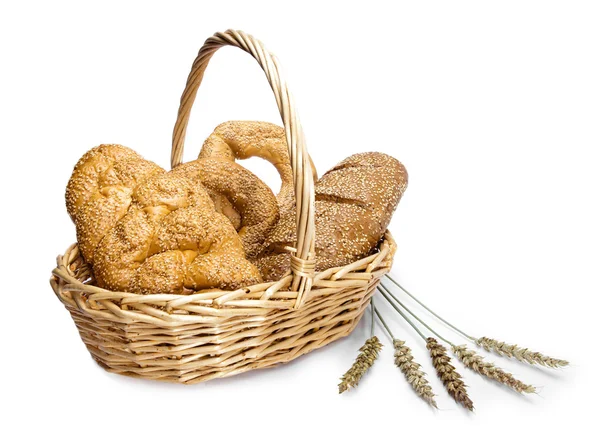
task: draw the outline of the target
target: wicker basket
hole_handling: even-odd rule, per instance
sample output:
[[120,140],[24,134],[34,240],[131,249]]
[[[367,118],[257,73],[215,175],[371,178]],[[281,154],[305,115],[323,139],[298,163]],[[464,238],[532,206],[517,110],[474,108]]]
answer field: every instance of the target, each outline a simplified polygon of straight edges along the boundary
[[259,284],[231,291],[205,290],[189,295],[143,295],[109,291],[95,286],[91,269],[84,261],[77,246],[73,245],[58,260],[50,281],[54,291],[70,313],[86,346],[95,360],[108,371],[138,377],[184,383],[194,383],[286,362],[349,334],[357,326],[381,276],[390,270],[396,246],[388,231],[374,254],[346,266],[333,268],[314,274],[314,181],[301,127],[294,108],[293,100],[281,75],[278,60],[266,50],[260,41],[240,31],[228,31],[214,35],[205,42],[193,64],[181,102],[173,136],[171,166],[181,164],[185,134],[191,108],[209,60],[220,47],[229,45],[237,47],[251,54],[264,70],[275,96],[283,122],[294,176],[297,205],[297,246],[292,252],[291,271],[279,281]]

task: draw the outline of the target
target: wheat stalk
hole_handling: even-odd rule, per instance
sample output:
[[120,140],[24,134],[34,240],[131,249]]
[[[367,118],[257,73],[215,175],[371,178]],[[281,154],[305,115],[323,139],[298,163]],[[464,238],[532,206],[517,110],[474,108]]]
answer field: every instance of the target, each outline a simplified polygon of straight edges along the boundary
[[405,376],[407,380],[417,394],[423,399],[431,405],[436,408],[435,396],[425,376],[425,374],[421,369],[421,365],[415,362],[410,348],[405,345],[405,341],[394,339],[393,343],[395,351],[394,354],[395,363],[400,369]]
[[360,352],[350,369],[341,377],[341,381],[339,385],[339,392],[340,394],[352,387],[356,387],[363,376],[373,364],[378,357],[380,351],[383,346],[377,337],[378,336],[371,336],[360,349]]
[[413,299],[417,303],[447,326],[474,343],[488,351],[493,351],[502,356],[510,358],[514,358],[521,362],[526,362],[552,368],[564,367],[570,364],[568,361],[554,358],[546,356],[538,352],[531,351],[526,348],[521,348],[516,345],[512,345],[490,338],[484,337],[477,339],[458,328],[443,318],[428,307],[411,293],[390,276],[386,274],[386,277],[407,295]]
[[535,387],[528,385],[517,379],[511,374],[502,370],[492,363],[484,361],[483,357],[479,355],[474,351],[470,350],[464,345],[453,345],[452,349],[457,358],[468,368],[482,375],[507,386],[520,393],[535,393]]
[[493,351],[502,356],[515,359],[521,362],[527,362],[532,365],[536,364],[547,367],[554,368],[567,366],[569,362],[565,360],[548,357],[538,352],[533,352],[526,348],[522,348],[515,345],[511,345],[491,338],[483,337],[473,341],[479,346],[489,352]]
[[431,356],[434,368],[449,394],[453,397],[455,401],[459,403],[472,412],[474,408],[473,403],[467,394],[466,387],[460,376],[456,371],[455,367],[450,362],[450,358],[446,352],[446,348],[442,345],[432,336],[427,339],[427,347]]

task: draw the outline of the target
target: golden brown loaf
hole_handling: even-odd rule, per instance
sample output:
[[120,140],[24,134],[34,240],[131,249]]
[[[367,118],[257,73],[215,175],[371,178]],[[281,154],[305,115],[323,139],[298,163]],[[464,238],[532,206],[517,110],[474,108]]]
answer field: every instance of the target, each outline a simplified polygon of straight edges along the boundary
[[[265,234],[277,222],[278,216],[276,200],[270,189],[251,173],[234,162],[216,159],[205,159],[183,164],[168,173],[126,148],[118,145],[103,145],[85,154],[75,168],[66,192],[67,208],[77,226],[77,238],[85,259],[92,265],[98,285],[107,289],[140,293],[180,293],[186,289],[216,288],[233,289],[261,282],[259,271],[246,258],[246,254],[253,254],[259,249]],[[217,211],[210,192],[225,196],[240,217],[239,234],[226,216]]]
[[[392,214],[407,186],[407,173],[403,165],[394,158],[382,153],[371,152],[354,155],[344,160],[322,176],[316,185],[315,217],[316,235],[316,267],[317,271],[348,264],[368,255],[378,244],[390,221]],[[295,217],[295,209],[282,215],[279,222],[268,236],[264,250],[254,261],[266,281],[279,280],[290,268],[290,256],[285,247],[294,245],[296,240]]]
[[136,185],[155,175],[163,173],[163,169],[151,162],[147,161],[130,149],[120,145],[101,145],[87,152],[78,162],[68,183],[66,191],[66,203],[68,212],[75,224],[79,246],[85,259],[92,264],[95,249],[108,230],[114,226],[118,220],[124,216],[131,202],[131,195]]
[[146,293],[179,293],[185,288],[198,289],[217,287],[232,289],[260,282],[260,278],[255,267],[246,260],[242,241],[227,218],[216,211],[208,193],[194,173],[203,171],[202,164],[209,160],[199,160],[182,165],[168,173],[153,177],[136,188],[129,211],[108,233],[100,243],[95,253],[94,272],[99,285],[108,289]]

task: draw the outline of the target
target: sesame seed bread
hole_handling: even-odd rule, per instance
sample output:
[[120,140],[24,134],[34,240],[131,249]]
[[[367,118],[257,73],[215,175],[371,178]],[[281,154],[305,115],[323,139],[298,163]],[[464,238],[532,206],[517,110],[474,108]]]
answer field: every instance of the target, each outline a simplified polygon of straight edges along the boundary
[[[316,270],[320,271],[333,267],[349,264],[370,254],[382,238],[397,205],[406,188],[408,176],[404,166],[394,158],[385,154],[374,152],[351,155],[322,176],[315,186]],[[268,235],[264,250],[252,262],[258,267],[265,282],[278,280],[290,270],[290,254],[284,249],[288,246],[294,246],[296,240],[295,219],[295,209],[282,214],[279,222]]]
[[[266,160],[273,164],[281,177],[281,187],[277,197],[280,214],[288,212],[295,205],[293,177],[284,129],[280,126],[271,123],[258,121],[228,121],[217,126],[213,132],[204,142],[198,158],[220,158],[232,161],[254,157],[258,157]],[[316,170],[311,159],[311,163],[316,182]],[[235,224],[235,220],[231,222]]]
[[114,226],[118,220],[124,216],[130,204],[133,190],[138,184],[151,177],[165,172],[162,168],[144,159],[132,150],[120,145],[101,145],[90,150],[79,160],[74,169],[66,189],[66,204],[68,213],[75,224],[79,247],[86,261],[93,263],[95,249],[108,230]]
[[[221,159],[209,158],[202,159],[179,165],[170,172],[189,179],[193,183],[200,183],[208,191],[209,195],[223,198],[239,217],[240,221],[237,231],[245,250],[246,256],[255,257],[263,247],[266,235],[275,225],[279,219],[279,212],[276,198],[270,188],[251,172],[234,162]],[[221,205],[217,210],[224,214],[228,211]]]
[[[86,153],[76,165],[66,192],[67,209],[77,227],[77,237],[83,256],[92,266],[97,285],[107,289],[145,294],[154,293],[177,293],[207,288],[235,289],[260,282],[261,276],[257,269],[245,256],[255,254],[261,246],[265,236],[278,220],[277,202],[271,190],[250,172],[234,162],[218,159],[202,159],[183,164],[168,172],[142,158],[132,151],[119,145],[102,145]],[[217,210],[210,193],[224,196],[239,215],[239,234],[228,218]]]

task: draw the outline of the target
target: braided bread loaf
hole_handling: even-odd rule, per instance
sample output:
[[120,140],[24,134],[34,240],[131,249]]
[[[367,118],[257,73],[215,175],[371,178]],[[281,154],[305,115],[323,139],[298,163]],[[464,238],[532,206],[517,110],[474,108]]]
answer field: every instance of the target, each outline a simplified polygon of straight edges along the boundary
[[[92,265],[97,284],[107,289],[140,293],[182,293],[186,288],[195,290],[216,287],[234,289],[260,282],[261,278],[257,268],[246,259],[246,255],[255,255],[262,246],[264,236],[278,220],[277,202],[270,189],[250,172],[233,162],[220,159],[203,159],[183,164],[168,172],[142,158],[134,152],[119,145],[103,145],[87,152],[77,164],[67,187],[66,197],[68,211],[76,225],[78,242],[85,259]],[[240,216],[239,235],[228,218],[216,209],[211,194],[224,196]]]
[[163,169],[151,162],[145,160],[132,150],[120,145],[102,145],[87,152],[78,162],[68,183],[66,191],[66,202],[67,210],[75,224],[79,247],[84,257],[90,264],[93,262],[95,249],[102,238],[125,214],[129,207],[133,190],[138,184],[153,176],[164,173]]

